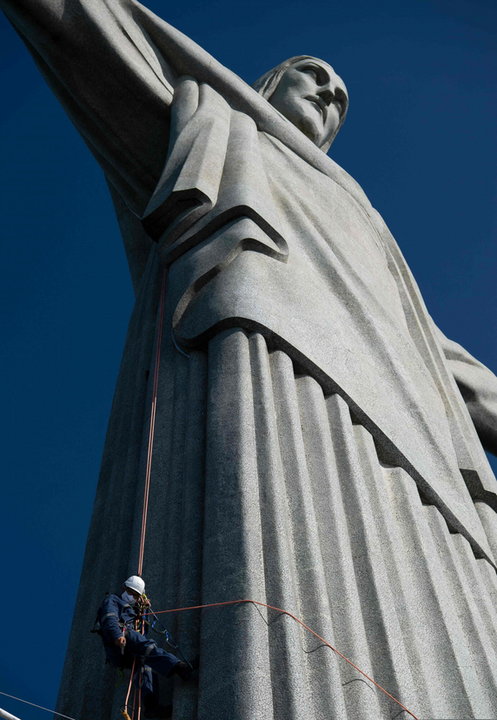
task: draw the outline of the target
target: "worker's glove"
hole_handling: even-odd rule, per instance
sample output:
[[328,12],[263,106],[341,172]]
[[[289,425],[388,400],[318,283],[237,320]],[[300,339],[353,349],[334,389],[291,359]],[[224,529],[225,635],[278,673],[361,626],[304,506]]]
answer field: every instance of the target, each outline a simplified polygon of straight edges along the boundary
[[114,640],[114,644],[122,649],[124,649],[124,647],[126,644],[126,639],[124,636],[120,636]]

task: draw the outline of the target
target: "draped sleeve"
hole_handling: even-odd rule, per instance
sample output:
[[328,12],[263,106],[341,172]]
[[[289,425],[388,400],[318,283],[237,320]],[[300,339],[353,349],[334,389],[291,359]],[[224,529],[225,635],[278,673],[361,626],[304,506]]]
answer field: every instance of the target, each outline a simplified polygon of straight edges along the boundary
[[133,212],[140,213],[147,203],[159,177],[167,150],[168,134],[168,108],[173,98],[174,68],[165,60],[136,18],[141,12],[141,6],[131,0],[0,0],[0,5],[29,49],[45,78],[102,167],[110,183]]
[[497,377],[486,367],[476,359],[459,344],[449,339],[437,328],[438,336],[448,366],[460,390],[483,446],[492,453],[497,454]]

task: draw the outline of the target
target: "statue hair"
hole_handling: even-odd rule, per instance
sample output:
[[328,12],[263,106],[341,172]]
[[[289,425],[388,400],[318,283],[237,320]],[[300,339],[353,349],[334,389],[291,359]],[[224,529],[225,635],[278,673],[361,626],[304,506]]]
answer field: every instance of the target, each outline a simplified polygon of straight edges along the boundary
[[[276,89],[287,68],[303,60],[311,60],[324,62],[313,56],[303,55],[294,56],[284,61],[267,72],[254,82],[251,86],[263,97],[269,101]],[[348,97],[347,100],[347,105],[342,115],[337,129],[331,138],[326,141],[320,148],[323,152],[327,152],[341,127],[345,119],[348,108]]]

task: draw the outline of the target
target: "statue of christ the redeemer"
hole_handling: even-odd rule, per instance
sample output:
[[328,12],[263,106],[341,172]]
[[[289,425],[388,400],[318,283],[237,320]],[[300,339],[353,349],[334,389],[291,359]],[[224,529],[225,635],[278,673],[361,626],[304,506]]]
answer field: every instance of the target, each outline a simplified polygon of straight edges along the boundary
[[[106,174],[122,230],[137,298],[131,321],[114,402],[58,709],[76,718],[113,718],[124,698],[111,670],[102,671],[101,647],[88,632],[103,593],[137,570],[157,336],[161,337],[150,495],[143,571],[157,607],[172,608],[246,597],[294,612],[422,718],[497,718],[497,499],[495,482],[481,446],[497,451],[497,377],[435,328],[397,244],[357,183],[325,154],[345,117],[348,101],[344,83],[327,63],[305,55],[292,58],[263,76],[252,89],[193,43],[133,0],[0,0],[3,7]],[[161,689],[174,700],[174,720],[374,720],[408,715],[286,616],[275,616],[246,605],[175,615],[173,630],[186,652],[200,655],[199,682]]]

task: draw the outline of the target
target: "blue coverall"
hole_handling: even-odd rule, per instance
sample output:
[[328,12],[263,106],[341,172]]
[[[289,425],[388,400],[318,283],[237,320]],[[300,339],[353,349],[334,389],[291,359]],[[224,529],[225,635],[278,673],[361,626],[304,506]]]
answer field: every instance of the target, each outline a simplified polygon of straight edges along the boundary
[[[157,697],[158,689],[153,677],[153,672],[168,676],[173,672],[175,667],[181,661],[176,656],[158,647],[154,640],[147,637],[134,629],[134,625],[138,615],[133,607],[120,597],[114,594],[107,595],[99,608],[97,618],[106,654],[107,661],[114,666],[124,668],[132,668],[134,658],[141,660],[137,667],[138,672],[137,679],[141,675],[141,685],[145,703],[148,701],[153,703]],[[125,631],[126,643],[123,654],[121,648],[115,645],[115,640],[123,635],[123,627]],[[142,667],[146,670],[141,672]]]

